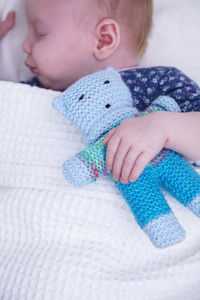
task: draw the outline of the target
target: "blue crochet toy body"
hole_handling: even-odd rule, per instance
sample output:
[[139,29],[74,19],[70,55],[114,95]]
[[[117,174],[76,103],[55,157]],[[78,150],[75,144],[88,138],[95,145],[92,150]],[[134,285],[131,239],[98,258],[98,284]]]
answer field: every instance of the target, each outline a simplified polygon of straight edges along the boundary
[[[107,133],[113,128],[118,125],[126,118],[143,116],[153,111],[166,110],[180,112],[178,104],[172,98],[159,96],[145,112],[140,112],[132,106],[132,99],[131,94],[128,88],[121,78],[120,74],[112,68],[109,68],[104,71],[97,72],[88,76],[84,77],[75,83],[58,97],[54,99],[54,107],[72,122],[86,138],[88,143],[88,147],[64,163],[63,168],[64,175],[69,182],[76,186],[81,186],[95,181],[101,176],[110,174],[105,164],[106,148],[102,143]],[[155,246],[162,248],[172,245],[181,241],[185,238],[185,232],[174,215],[159,187],[163,187],[169,192],[181,203],[187,207],[200,218],[200,176],[184,158],[177,153],[167,149],[162,149],[146,167],[136,182],[133,183],[123,184],[119,181],[114,181],[111,174],[110,175],[116,186],[128,204],[137,222],[147,235]]]

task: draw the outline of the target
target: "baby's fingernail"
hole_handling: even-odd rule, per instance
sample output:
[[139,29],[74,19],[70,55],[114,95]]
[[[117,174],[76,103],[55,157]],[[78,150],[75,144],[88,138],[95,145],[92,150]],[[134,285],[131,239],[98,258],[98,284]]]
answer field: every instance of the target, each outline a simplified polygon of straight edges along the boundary
[[128,180],[120,179],[120,180],[122,184],[127,184],[128,182]]
[[129,181],[133,183],[134,182],[138,179],[136,177],[134,178],[130,178]]

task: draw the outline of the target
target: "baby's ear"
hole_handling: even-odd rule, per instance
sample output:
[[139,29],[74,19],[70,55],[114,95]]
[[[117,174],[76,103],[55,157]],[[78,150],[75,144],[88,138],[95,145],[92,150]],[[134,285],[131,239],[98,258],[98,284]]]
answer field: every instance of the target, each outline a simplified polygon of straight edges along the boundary
[[93,52],[94,56],[99,60],[103,60],[107,58],[114,53],[117,48],[118,48],[120,41],[120,29],[118,24],[115,20],[110,18],[107,18],[102,20],[97,24],[94,32],[95,36],[94,35],[95,42]]

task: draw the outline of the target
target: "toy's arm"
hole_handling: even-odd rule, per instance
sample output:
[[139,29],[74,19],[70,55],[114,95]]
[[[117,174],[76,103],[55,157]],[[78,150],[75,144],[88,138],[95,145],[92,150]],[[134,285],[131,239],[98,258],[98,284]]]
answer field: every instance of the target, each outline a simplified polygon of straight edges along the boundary
[[160,96],[154,100],[149,107],[148,106],[146,110],[147,112],[160,111],[167,111],[176,112],[180,112],[181,110],[179,106],[176,101],[172,98],[167,96]]
[[100,176],[104,175],[108,175],[108,171],[106,167],[105,159],[106,151],[106,147],[102,144],[103,138],[102,138],[95,143],[91,144],[86,148],[82,151],[78,153],[73,157],[66,161],[63,166],[63,172],[65,177],[69,182],[75,186],[79,187],[93,182],[97,180]]
[[159,111],[166,111],[177,112],[181,112],[181,110],[179,106],[176,101],[172,98],[167,96],[160,96],[154,100],[151,104],[151,105],[147,107],[145,111],[140,112],[134,115],[135,117],[139,117],[144,116],[152,112]]

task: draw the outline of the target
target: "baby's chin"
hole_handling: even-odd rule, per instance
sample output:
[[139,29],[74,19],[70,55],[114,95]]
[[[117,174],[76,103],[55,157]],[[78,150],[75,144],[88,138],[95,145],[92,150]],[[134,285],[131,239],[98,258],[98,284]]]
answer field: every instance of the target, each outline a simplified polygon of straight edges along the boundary
[[51,80],[43,77],[39,75],[38,74],[38,79],[42,87],[47,89],[51,89],[57,91],[61,91],[67,88],[65,85],[60,82],[55,80]]

